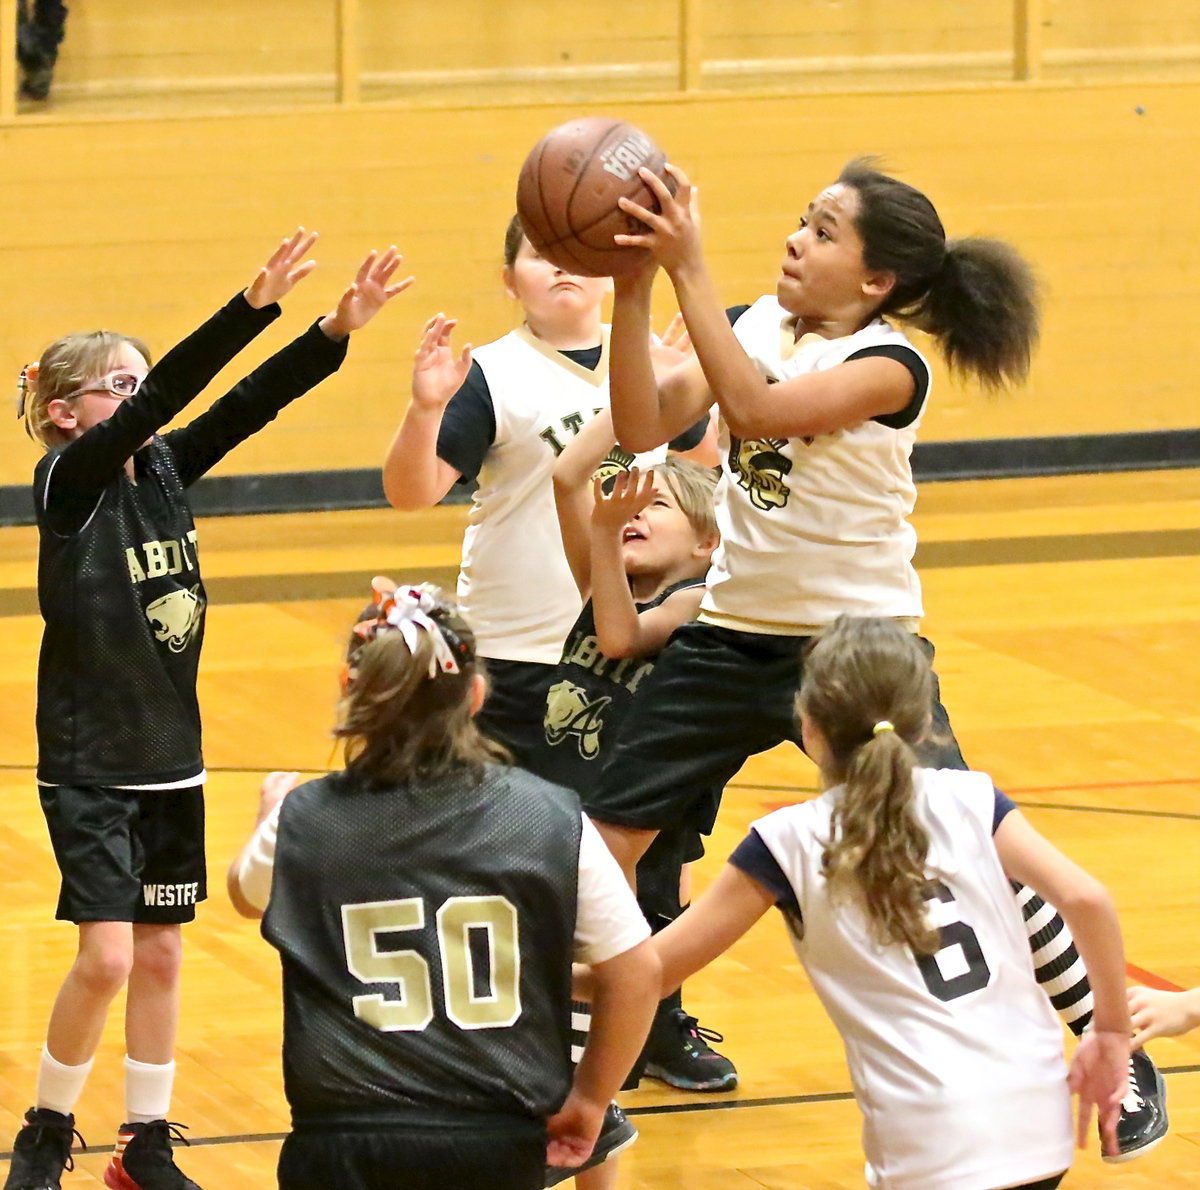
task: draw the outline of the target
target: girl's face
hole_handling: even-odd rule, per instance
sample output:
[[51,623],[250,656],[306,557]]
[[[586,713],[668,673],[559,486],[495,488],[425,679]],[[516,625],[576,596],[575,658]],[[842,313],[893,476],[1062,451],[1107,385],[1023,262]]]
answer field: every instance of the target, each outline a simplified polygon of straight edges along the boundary
[[139,351],[130,343],[122,342],[110,361],[109,368],[100,376],[92,377],[71,396],[52,402],[49,410],[52,420],[68,438],[77,438],[95,425],[110,418],[121,401],[134,394],[148,372],[148,365]]
[[863,242],[854,224],[859,205],[857,191],[843,184],[836,183],[820,193],[810,205],[797,230],[788,237],[777,288],[778,301],[792,315],[801,320],[813,322],[840,321],[865,304],[869,310],[881,301],[883,294],[877,294],[878,274],[868,271],[863,259]]
[[527,239],[523,239],[512,266],[506,269],[504,275],[505,287],[510,297],[520,302],[530,327],[536,332],[543,326],[557,327],[590,322],[599,323],[602,304],[611,287],[611,279],[579,276],[567,273],[539,255]]
[[627,575],[656,577],[691,572],[702,574],[707,570],[708,562],[716,542],[701,541],[666,479],[655,474],[653,499],[625,527],[622,534],[622,557]]

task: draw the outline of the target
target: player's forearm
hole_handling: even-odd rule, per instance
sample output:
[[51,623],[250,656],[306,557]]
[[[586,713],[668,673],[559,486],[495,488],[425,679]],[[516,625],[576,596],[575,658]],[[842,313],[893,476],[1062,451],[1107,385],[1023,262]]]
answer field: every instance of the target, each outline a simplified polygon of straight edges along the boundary
[[714,399],[734,434],[741,436],[749,432],[750,419],[767,388],[766,381],[738,342],[707,269],[701,267],[673,277],[678,301],[695,351]]
[[1130,1020],[1126,994],[1126,978],[1123,941],[1114,903],[1103,885],[1088,877],[1072,895],[1061,897],[1055,906],[1067,924],[1088,974],[1094,1001],[1092,1027],[1098,1030],[1129,1035]]
[[667,441],[682,428],[667,425],[650,354],[650,311],[653,275],[639,274],[635,280],[618,280],[616,284],[610,350],[610,391],[612,420],[616,439],[625,449],[637,452],[651,450]]
[[598,645],[603,655],[617,659],[638,656],[640,640],[638,611],[630,590],[621,551],[620,531],[608,527],[593,526],[591,533],[591,597]]
[[391,505],[399,510],[415,510],[435,505],[448,492],[459,473],[437,456],[437,440],[443,411],[413,404],[409,409],[391,444],[383,466],[383,484],[385,495]]
[[592,997],[592,1014],[587,1043],[575,1075],[574,1085],[577,1092],[593,1102],[607,1104],[615,1095],[638,1059],[658,1003],[657,989],[661,978],[659,960],[647,939],[629,950],[593,968]]

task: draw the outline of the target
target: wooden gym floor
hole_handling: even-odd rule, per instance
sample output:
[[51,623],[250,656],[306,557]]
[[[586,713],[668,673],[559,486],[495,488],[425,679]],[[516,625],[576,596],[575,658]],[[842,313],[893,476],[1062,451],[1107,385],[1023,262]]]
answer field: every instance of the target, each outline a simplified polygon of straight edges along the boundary
[[[1111,886],[1121,910],[1132,976],[1172,987],[1200,983],[1200,798],[1200,471],[926,485],[918,518],[928,617],[947,705],[967,757],[1015,797],[1041,829]],[[287,1117],[280,1087],[278,978],[274,954],[224,899],[222,870],[252,822],[259,776],[272,768],[321,771],[330,761],[329,734],[341,640],[374,572],[451,582],[465,514],[451,507],[409,516],[383,511],[208,520],[199,527],[211,607],[201,686],[210,774],[208,846],[213,896],[188,931],[175,1106],[194,1143],[180,1164],[209,1190],[268,1186]],[[686,988],[686,1004],[705,1024],[721,1030],[742,1077],[736,1093],[692,1096],[651,1082],[624,1097],[643,1134],[622,1162],[621,1186],[633,1190],[830,1190],[863,1185],[857,1116],[837,1042],[775,921],[769,919]],[[33,692],[39,625],[34,594],[36,534],[22,528],[0,530],[0,794],[8,808],[0,834],[1,945],[7,961],[0,1014],[0,1150],[30,1102],[49,1003],[72,956],[73,929],[51,921],[58,882],[34,791]],[[1160,1148],[1136,1164],[1104,1166],[1093,1151],[1081,1155],[1066,1185],[1120,1189],[1200,1187],[1200,1037],[1152,1044],[1168,1084],[1173,1131]],[[698,881],[707,879],[756,815],[814,789],[814,769],[800,754],[782,748],[751,761],[731,786]],[[92,1077],[76,1114],[91,1146],[63,1185],[96,1186],[121,1112],[119,1005],[115,1007]]]

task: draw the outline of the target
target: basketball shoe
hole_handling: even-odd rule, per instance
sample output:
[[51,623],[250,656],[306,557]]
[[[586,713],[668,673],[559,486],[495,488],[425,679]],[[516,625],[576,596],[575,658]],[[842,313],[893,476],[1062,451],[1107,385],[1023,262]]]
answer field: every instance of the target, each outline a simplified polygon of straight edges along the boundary
[[23,1126],[14,1140],[12,1159],[3,1190],[60,1190],[60,1179],[63,1172],[72,1170],[75,1166],[70,1152],[74,1138],[78,1138],[81,1146],[86,1152],[86,1146],[74,1127],[75,1120],[72,1114],[65,1115],[51,1109],[31,1107],[26,1113]]
[[112,1190],[200,1190],[197,1184],[185,1176],[173,1162],[172,1139],[188,1143],[180,1130],[182,1126],[162,1119],[146,1123],[126,1123],[121,1126],[113,1157],[104,1173],[104,1183]]
[[1166,1137],[1169,1127],[1166,1105],[1166,1087],[1162,1076],[1144,1050],[1138,1049],[1131,1053],[1129,1067],[1129,1090],[1122,1103],[1117,1128],[1118,1153],[1102,1155],[1105,1162],[1116,1163],[1134,1160],[1157,1146]]
[[698,1025],[697,1019],[678,1006],[659,1010],[654,1019],[643,1054],[645,1059],[644,1074],[681,1089],[702,1092],[732,1091],[737,1085],[738,1078],[736,1069],[730,1060],[710,1047],[709,1042],[723,1042],[722,1034]]

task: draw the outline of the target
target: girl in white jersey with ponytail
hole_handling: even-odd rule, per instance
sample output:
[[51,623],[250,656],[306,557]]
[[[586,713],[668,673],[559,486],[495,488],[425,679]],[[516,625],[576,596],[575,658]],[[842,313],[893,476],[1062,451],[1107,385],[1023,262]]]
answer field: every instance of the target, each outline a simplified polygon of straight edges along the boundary
[[[664,992],[724,951],[773,905],[781,908],[798,955],[842,1037],[862,1120],[868,1184],[881,1190],[1054,1190],[1071,1162],[1073,1131],[1082,1145],[1095,1104],[1106,1146],[1112,1148],[1130,1049],[1122,940],[1113,904],[1102,886],[1049,844],[983,773],[918,767],[917,750],[928,728],[932,678],[927,657],[913,635],[891,620],[843,616],[821,633],[808,653],[797,707],[806,747],[821,769],[823,796],[760,818],[705,895],[654,939],[663,963]],[[1063,908],[1093,979],[1094,1025],[1076,1048],[1068,1080],[1059,1027],[1036,981],[1011,880],[1023,881]],[[1080,1097],[1078,1126],[1072,1128],[1070,1092]]]
[[[616,236],[617,243],[649,249],[648,267],[615,280],[610,404],[618,440],[630,451],[650,450],[715,402],[721,417],[722,478],[715,498],[722,545],[715,551],[699,619],[678,629],[640,691],[641,712],[626,725],[598,785],[584,803],[628,875],[659,830],[692,822],[702,811],[695,793],[728,783],[747,757],[789,739],[804,746],[791,711],[808,640],[842,613],[883,617],[916,634],[923,612],[910,515],[916,498],[909,458],[930,388],[929,365],[896,324],[908,323],[930,333],[952,368],[992,389],[1025,377],[1038,330],[1036,286],[1024,259],[1005,242],[975,237],[951,241],[926,195],[857,158],[812,201],[786,244],[775,294],[733,311],[723,309],[705,262],[687,178],[673,166],[676,195],[647,170],[641,174],[660,204],[656,213],[623,199],[620,205],[648,228],[643,234]],[[1036,976],[1072,1030],[1082,1034],[1093,1012],[1086,973],[1062,919],[1026,888],[1018,894],[1033,944]],[[1112,1160],[1128,1160],[1158,1143],[1168,1130],[1160,1077],[1140,1050],[1130,1065],[1135,1092],[1125,1103]],[[696,357],[656,379],[646,349],[653,278],[659,266],[669,275]],[[936,768],[965,768],[933,677],[930,704],[932,729],[921,749],[922,762]]]

